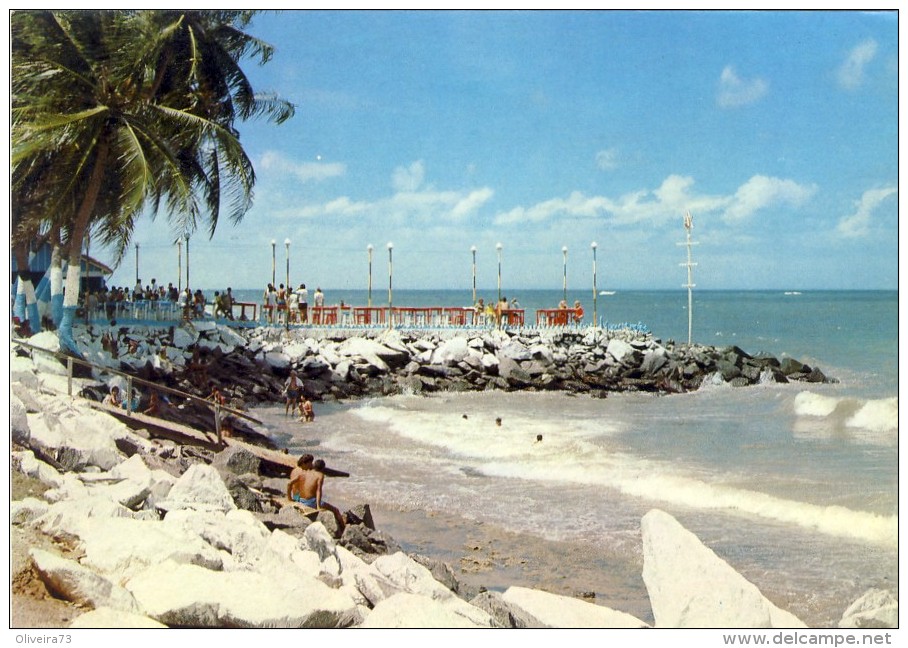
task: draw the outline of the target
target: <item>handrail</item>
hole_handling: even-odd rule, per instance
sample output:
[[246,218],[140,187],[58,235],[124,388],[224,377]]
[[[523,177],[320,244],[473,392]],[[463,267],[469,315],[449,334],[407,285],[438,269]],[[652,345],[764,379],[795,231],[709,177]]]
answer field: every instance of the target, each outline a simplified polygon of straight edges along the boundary
[[127,415],[131,415],[132,384],[137,383],[162,392],[169,393],[193,401],[199,402],[214,409],[215,417],[215,429],[220,443],[222,441],[220,427],[220,414],[222,410],[261,425],[261,421],[239,410],[215,403],[201,397],[136,377],[124,372],[63,353],[52,351],[32,344],[18,338],[11,338],[11,342],[35,351],[42,352],[59,360],[66,360],[68,375],[68,395],[72,396],[73,365],[78,364],[124,377],[127,381],[127,404],[126,411]]

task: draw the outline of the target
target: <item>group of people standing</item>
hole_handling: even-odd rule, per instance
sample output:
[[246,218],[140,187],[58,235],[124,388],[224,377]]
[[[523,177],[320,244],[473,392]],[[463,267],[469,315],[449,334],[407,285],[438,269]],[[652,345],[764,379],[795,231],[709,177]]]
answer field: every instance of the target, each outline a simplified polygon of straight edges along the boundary
[[506,296],[502,295],[495,305],[485,303],[483,298],[479,298],[474,306],[476,322],[494,323],[499,328],[502,324],[502,316],[505,311],[519,309],[520,305],[515,297],[509,302]]
[[[267,322],[271,324],[277,323],[281,324],[298,323],[305,324],[309,322],[309,292],[305,284],[301,283],[295,291],[290,286],[286,287],[282,282],[276,289],[273,284],[269,283],[264,291],[262,309]],[[324,295],[320,288],[316,288],[313,298],[315,307],[322,307],[324,303]]]
[[575,300],[573,307],[569,308],[566,300],[561,300],[558,307],[559,310],[574,311],[568,314],[572,317],[574,323],[580,323],[584,316],[584,311],[580,301],[579,300]]

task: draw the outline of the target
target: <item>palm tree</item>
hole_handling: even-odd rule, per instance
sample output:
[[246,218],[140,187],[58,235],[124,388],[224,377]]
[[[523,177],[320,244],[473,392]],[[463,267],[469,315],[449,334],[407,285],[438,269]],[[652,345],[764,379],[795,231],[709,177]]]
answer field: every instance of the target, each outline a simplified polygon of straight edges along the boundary
[[[83,240],[93,227],[119,260],[127,249],[136,220],[146,211],[153,217],[163,206],[184,235],[194,230],[201,215],[208,217],[210,234],[214,233],[223,200],[230,202],[230,219],[238,222],[250,207],[254,170],[239,141],[229,109],[236,103],[239,117],[249,116],[245,95],[235,90],[237,62],[250,49],[233,29],[219,30],[218,20],[247,18],[223,12],[193,16],[194,20],[152,12],[35,12],[18,12],[11,15],[13,132],[12,171],[13,207],[24,223],[40,222],[63,231],[69,266],[60,336],[62,348],[78,354],[72,335],[72,322],[77,305]],[[204,41],[223,42],[221,63],[227,83],[217,86],[210,82],[219,78],[209,52],[193,51],[194,61],[188,72],[204,68],[206,74],[188,73],[178,35],[187,31],[190,42],[198,42],[197,34],[208,34]],[[293,105],[275,100],[257,104],[253,94],[251,105],[279,123],[293,115]],[[186,28],[197,23],[208,31]],[[24,205],[38,205],[26,212]]]

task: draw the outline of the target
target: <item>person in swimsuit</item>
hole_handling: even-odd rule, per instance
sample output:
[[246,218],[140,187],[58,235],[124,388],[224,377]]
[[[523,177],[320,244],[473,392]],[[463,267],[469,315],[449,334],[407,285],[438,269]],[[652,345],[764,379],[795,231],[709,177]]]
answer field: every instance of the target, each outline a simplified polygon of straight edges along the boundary
[[310,400],[306,398],[301,398],[299,402],[300,422],[310,422],[314,421],[314,411]]
[[[320,510],[329,510],[333,515],[339,528],[339,534],[342,534],[345,527],[343,516],[339,509],[323,500],[322,496],[325,462],[320,459],[312,463],[310,468],[306,469],[303,460],[312,455],[303,455],[298,462],[299,473],[296,468],[291,475],[291,481],[288,485],[288,499],[308,507]],[[297,476],[293,477],[294,472]]]
[[287,317],[287,296],[286,289],[283,283],[280,283],[277,291],[276,304],[278,320],[279,324]]
[[300,494],[301,478],[305,472],[311,470],[314,459],[313,455],[309,454],[304,454],[297,460],[297,466],[291,472],[287,488],[287,499],[293,501],[300,501]]
[[301,388],[302,386],[295,371],[291,371],[284,387],[284,393],[286,398],[285,409],[285,416],[288,416],[291,409],[296,407],[300,399]]

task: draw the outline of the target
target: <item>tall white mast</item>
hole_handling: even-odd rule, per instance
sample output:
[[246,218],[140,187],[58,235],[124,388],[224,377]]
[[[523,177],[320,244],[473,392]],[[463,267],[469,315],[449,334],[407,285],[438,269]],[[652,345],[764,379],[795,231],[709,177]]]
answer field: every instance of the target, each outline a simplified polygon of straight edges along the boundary
[[684,225],[686,232],[686,242],[679,243],[678,245],[686,245],[687,251],[687,262],[678,265],[687,266],[687,284],[681,286],[688,289],[688,345],[692,344],[692,323],[693,319],[692,306],[692,289],[695,285],[692,279],[692,267],[698,265],[692,261],[692,256],[691,247],[699,243],[691,241],[692,219],[689,209],[684,216]]

